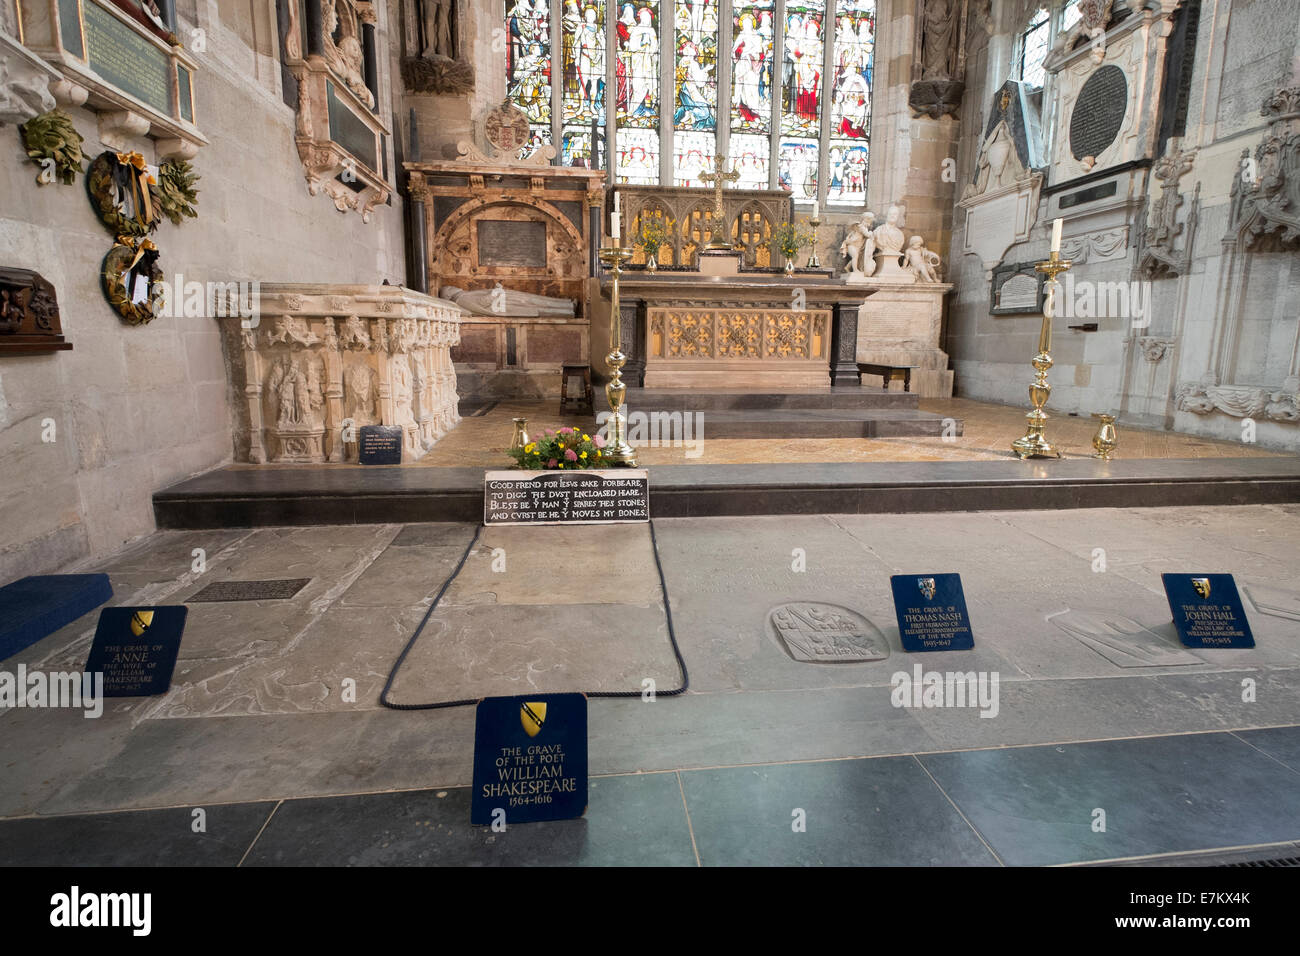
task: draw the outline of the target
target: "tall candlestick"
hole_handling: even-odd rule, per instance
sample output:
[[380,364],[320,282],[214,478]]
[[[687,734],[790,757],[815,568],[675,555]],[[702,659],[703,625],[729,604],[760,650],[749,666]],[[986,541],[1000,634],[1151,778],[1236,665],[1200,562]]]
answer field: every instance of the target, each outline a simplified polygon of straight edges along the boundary
[[1051,253],[1057,253],[1060,251],[1063,221],[1060,217],[1054,220],[1052,228]]

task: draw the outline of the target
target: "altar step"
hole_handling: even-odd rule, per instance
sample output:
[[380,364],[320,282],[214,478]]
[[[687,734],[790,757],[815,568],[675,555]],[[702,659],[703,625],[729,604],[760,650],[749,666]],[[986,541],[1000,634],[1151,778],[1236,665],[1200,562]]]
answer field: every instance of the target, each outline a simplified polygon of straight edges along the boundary
[[[918,410],[919,399],[915,394],[867,388],[748,392],[686,389],[678,390],[628,389],[627,399],[628,414],[693,415],[691,437],[707,439],[781,439],[880,438],[961,436],[963,429],[962,421]],[[636,419],[629,416],[629,427],[635,435]],[[653,418],[646,425],[654,429]]]
[[[1089,458],[1027,463],[1010,458],[1002,461],[981,461],[649,465],[651,513],[655,518],[754,515],[934,512],[997,510],[1246,505],[1300,502],[1300,460],[1295,457],[1173,460],[1163,459],[1101,461]],[[484,467],[381,466],[362,467],[335,465],[225,466],[157,492],[153,498],[157,527],[173,529],[482,520]]]
[[869,387],[827,388],[818,389],[796,389],[753,391],[693,388],[671,389],[628,388],[625,401],[629,409],[645,411],[658,410],[675,411],[833,409],[918,409],[919,399],[917,394]]

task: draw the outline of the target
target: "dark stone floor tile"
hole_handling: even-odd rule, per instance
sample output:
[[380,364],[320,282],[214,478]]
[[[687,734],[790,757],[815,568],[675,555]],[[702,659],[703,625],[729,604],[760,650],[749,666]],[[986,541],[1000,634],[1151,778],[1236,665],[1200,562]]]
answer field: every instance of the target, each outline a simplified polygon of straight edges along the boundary
[[[22,819],[0,821],[0,866],[236,866],[273,810],[275,802],[265,802]],[[205,832],[194,832],[195,809],[203,809]]]
[[1235,735],[1255,747],[1299,773],[1300,773],[1300,726],[1292,726],[1235,732]]
[[575,820],[515,824],[500,833],[470,825],[470,792],[467,788],[415,791],[287,801],[281,806],[249,855],[247,865],[340,866],[497,865],[694,866],[695,862],[676,774],[667,773],[590,779],[587,815]]
[[[1286,841],[1300,837],[1300,790],[1294,772],[1228,733],[1216,733],[925,755],[920,760],[1003,860],[1010,865],[1044,865]],[[1105,832],[1093,832],[1094,810],[1105,810]]]
[[[694,836],[702,865],[833,865],[996,865],[996,861],[912,756],[689,771],[681,773]],[[794,832],[796,808],[805,811],[806,832]]]

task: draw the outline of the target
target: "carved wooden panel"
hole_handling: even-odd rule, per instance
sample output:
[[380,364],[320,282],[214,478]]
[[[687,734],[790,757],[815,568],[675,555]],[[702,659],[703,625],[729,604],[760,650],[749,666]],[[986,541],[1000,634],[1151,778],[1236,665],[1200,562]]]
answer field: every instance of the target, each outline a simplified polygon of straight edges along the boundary
[[30,270],[0,267],[0,354],[29,354],[72,349],[72,344],[66,341],[62,333],[58,303],[53,285],[37,273]]

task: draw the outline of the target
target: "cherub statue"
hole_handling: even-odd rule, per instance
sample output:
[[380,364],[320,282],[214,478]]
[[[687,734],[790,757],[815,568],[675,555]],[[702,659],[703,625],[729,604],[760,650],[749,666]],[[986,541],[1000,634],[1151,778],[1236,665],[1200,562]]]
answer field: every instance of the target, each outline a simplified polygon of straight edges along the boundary
[[936,253],[925,248],[921,236],[912,236],[904,253],[905,261],[904,270],[913,273],[917,279],[930,282],[939,282],[938,268],[941,264],[941,257]]
[[868,211],[862,214],[860,221],[850,227],[840,247],[840,254],[848,259],[846,272],[851,279],[854,275],[866,277],[873,273],[876,265],[874,258],[875,244],[873,234],[875,215]]

